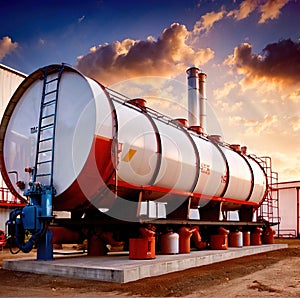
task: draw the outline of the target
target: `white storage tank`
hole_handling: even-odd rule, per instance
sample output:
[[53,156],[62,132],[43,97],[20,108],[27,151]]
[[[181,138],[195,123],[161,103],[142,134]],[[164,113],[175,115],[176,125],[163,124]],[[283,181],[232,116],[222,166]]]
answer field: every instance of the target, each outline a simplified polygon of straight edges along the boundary
[[[53,170],[53,184],[56,190],[54,201],[54,210],[69,210],[84,209],[91,205],[97,208],[111,208],[116,198],[115,193],[118,188],[118,195],[125,198],[132,198],[133,191],[146,190],[144,199],[155,199],[175,195],[186,199],[192,196],[197,199],[200,207],[202,200],[220,200],[230,207],[232,203],[235,209],[238,204],[250,204],[257,206],[263,198],[266,188],[266,175],[257,162],[222,144],[211,140],[205,136],[197,134],[175,121],[171,121],[143,105],[136,104],[104,87],[99,83],[83,75],[74,68],[65,65],[63,70],[58,93],[58,97]],[[16,177],[12,172],[18,173],[18,179],[27,189],[32,177],[23,169],[34,167],[36,158],[37,134],[45,68],[41,68],[26,78],[12,97],[1,123],[0,140],[0,160],[2,173],[11,190],[19,197],[23,198],[23,190],[18,187]],[[59,65],[50,65],[48,79],[56,78]],[[41,176],[38,182],[46,183]],[[140,197],[133,197],[135,201]],[[43,137],[47,138],[47,132]]]

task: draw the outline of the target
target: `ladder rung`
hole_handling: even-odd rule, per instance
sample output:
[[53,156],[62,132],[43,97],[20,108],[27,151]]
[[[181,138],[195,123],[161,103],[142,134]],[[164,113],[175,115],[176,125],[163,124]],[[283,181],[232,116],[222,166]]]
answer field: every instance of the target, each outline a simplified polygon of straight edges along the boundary
[[48,163],[53,161],[51,160],[45,160],[47,161],[37,162],[37,164],[41,165],[39,164],[43,164]]
[[58,80],[58,76],[57,78],[52,79],[48,81],[46,81],[46,84],[48,84]]
[[56,103],[56,99],[52,99],[54,100],[48,101],[43,103],[42,107],[43,107]]
[[40,130],[44,130],[49,129],[53,127],[54,127],[54,123],[50,123],[52,124],[48,124],[40,127]]
[[[40,112],[40,116],[38,128],[37,148],[36,152],[35,165],[35,170],[34,181],[38,177],[45,177],[49,180],[49,184],[53,184],[53,160],[52,156],[54,152],[54,144],[55,140],[54,138],[55,130],[56,110],[58,98],[58,89],[61,76],[64,68],[64,63],[61,67],[57,68],[45,68],[44,72],[43,83],[43,92],[41,100]],[[43,174],[43,166],[39,171],[38,166],[43,164],[47,164]],[[53,130],[48,131],[47,135],[44,135],[43,132],[49,129]],[[50,77],[50,75],[55,74],[58,72],[58,74],[54,76]],[[44,152],[46,157],[41,156]],[[47,110],[49,106],[49,112]],[[47,141],[52,143],[46,143]]]
[[47,92],[45,92],[44,96],[47,96],[56,92],[57,92],[57,89]]
[[38,154],[40,154],[52,151],[52,147],[51,149],[45,149],[38,152]]
[[53,137],[49,137],[49,138],[42,139],[38,142],[42,143],[40,142],[52,141],[53,139]]
[[55,116],[54,112],[53,114],[50,114],[42,117],[41,119],[45,119]]
[[47,173],[43,174],[37,174],[36,177],[49,176],[51,175],[51,173],[45,174]]

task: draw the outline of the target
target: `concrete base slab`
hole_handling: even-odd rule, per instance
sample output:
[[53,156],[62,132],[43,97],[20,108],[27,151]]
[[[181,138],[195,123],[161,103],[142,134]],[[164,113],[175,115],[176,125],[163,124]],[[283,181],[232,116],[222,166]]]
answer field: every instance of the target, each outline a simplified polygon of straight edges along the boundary
[[9,270],[13,270],[34,273],[95,280],[121,283],[125,283],[141,279],[165,274],[219,262],[251,255],[280,249],[287,248],[288,244],[269,244],[271,245],[247,246],[248,247],[234,248],[230,247],[226,250],[213,250],[193,251],[189,254],[163,255],[156,255],[156,259],[138,260],[130,260],[128,255],[113,255],[94,257],[84,255],[62,256],[55,256],[54,261],[38,261],[30,258],[7,260],[3,260],[3,268]]

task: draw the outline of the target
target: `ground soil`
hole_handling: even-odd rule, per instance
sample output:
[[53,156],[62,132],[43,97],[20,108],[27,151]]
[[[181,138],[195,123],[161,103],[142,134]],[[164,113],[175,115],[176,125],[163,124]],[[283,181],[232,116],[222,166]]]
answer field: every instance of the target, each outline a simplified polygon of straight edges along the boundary
[[[204,297],[300,297],[300,239],[292,240],[282,240],[276,240],[277,243],[288,243],[289,248],[237,259],[191,269],[162,276],[149,278],[125,284],[120,284],[68,278],[17,272],[0,269],[0,297],[48,297],[52,296],[77,297],[177,297],[187,297],[191,298]],[[0,265],[2,265],[2,260],[14,257],[5,249],[0,255]],[[16,257],[28,257],[20,252]]]

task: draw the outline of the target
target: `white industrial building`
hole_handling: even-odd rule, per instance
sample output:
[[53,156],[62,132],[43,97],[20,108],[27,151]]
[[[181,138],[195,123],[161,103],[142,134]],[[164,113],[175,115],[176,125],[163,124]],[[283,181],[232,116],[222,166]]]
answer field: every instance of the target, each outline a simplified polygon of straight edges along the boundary
[[[2,119],[3,114],[10,99],[14,92],[26,76],[26,75],[18,71],[4,65],[0,63],[0,119]],[[18,206],[19,201],[9,192],[1,176],[0,177],[0,230],[5,230],[5,222],[7,221],[9,214],[11,208]]]
[[279,237],[290,237],[294,238],[296,237],[300,238],[300,181],[292,181],[290,182],[282,182],[277,184],[273,191],[275,196],[278,196],[278,205],[280,220],[280,224],[277,229],[277,233]]

